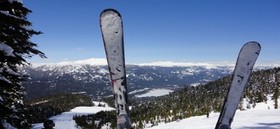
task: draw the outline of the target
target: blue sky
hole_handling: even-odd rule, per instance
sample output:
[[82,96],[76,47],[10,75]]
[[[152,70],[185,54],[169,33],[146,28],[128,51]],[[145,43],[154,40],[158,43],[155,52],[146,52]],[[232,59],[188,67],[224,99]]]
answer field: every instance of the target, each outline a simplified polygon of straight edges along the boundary
[[44,34],[37,36],[33,36],[31,40],[35,42],[40,46],[37,48],[45,53],[48,59],[42,59],[35,57],[29,61],[42,63],[49,62],[58,62],[68,60],[80,60],[90,58],[105,58],[105,54],[103,46],[99,23],[99,16],[101,11],[107,8],[113,8],[119,11],[122,16],[124,25],[125,55],[127,63],[143,63],[159,61],[192,62],[224,62],[226,61],[235,62],[239,51],[243,44],[249,41],[258,41],[262,46],[262,50],[258,62],[280,62],[280,0],[178,0],[85,0],[81,1],[75,0],[24,0],[23,2],[26,7],[33,11],[27,18],[33,23],[33,29],[42,31]]

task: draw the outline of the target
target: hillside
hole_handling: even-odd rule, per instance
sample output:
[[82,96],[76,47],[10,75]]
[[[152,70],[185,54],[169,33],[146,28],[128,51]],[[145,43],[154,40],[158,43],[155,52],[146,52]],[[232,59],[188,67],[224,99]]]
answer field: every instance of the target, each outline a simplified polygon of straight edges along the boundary
[[74,108],[78,106],[92,106],[93,104],[91,98],[87,96],[79,94],[55,94],[57,95],[46,96],[35,99],[29,100],[30,101],[25,101],[25,105],[27,113],[27,117],[30,122],[35,123],[42,122],[52,116],[57,115],[63,112],[69,111]]
[[[228,76],[208,83],[204,85],[200,85],[195,87],[187,87],[182,90],[175,92],[168,94],[170,95],[155,98],[148,101],[143,101],[136,106],[132,108],[131,113],[131,117],[132,121],[137,121],[141,120],[142,122],[146,121],[150,121],[154,125],[162,122],[166,122],[175,121],[178,119],[186,118],[192,116],[201,115],[205,115],[210,112],[219,112],[224,101],[225,96],[231,82],[231,76]],[[269,95],[273,95],[272,98],[276,104],[269,108],[274,108],[279,109],[279,99],[278,101],[279,93],[279,86],[280,68],[275,68],[273,69],[261,70],[253,72],[249,82],[248,81],[247,87],[242,100],[240,104],[239,109],[244,110],[255,107],[256,103],[265,102],[268,100]]]
[[[279,129],[280,127],[280,114],[279,109],[269,109],[266,107],[272,107],[274,102],[270,100],[266,103],[257,103],[255,108],[254,109],[250,109],[243,111],[237,110],[235,117],[232,124],[232,129]],[[184,129],[188,128],[195,129],[214,129],[219,116],[219,113],[211,113],[208,119],[205,115],[200,116],[192,117],[176,121],[168,123],[159,123],[159,124],[155,126],[150,128],[145,128],[148,129]]]
[[[228,89],[231,82],[231,76],[229,76],[207,83],[207,84],[189,87],[186,87],[182,90],[170,93],[169,95],[153,98],[149,98],[141,100],[136,101],[132,101],[131,114],[131,119],[132,123],[135,123],[135,127],[142,129],[148,122],[152,126],[158,125],[160,123],[166,123],[190,117],[204,115],[205,117],[207,113],[220,111],[226,94]],[[258,103],[264,102],[265,103],[269,101],[271,103],[269,106],[270,109],[279,109],[279,84],[280,68],[272,68],[274,69],[260,70],[253,72],[242,100],[239,106],[239,110],[243,110],[254,109]],[[91,119],[96,119],[95,116],[87,116]]]
[[[188,87],[181,90],[169,93],[168,95],[156,97],[149,97],[152,95],[162,95],[166,94],[166,90],[155,90],[141,95],[146,97],[142,99],[130,99],[131,101],[130,113],[132,123],[135,128],[140,129],[147,127],[162,128],[170,128],[173,126],[178,129],[188,126],[192,123],[197,126],[196,128],[205,128],[209,127],[213,128],[216,121],[227,91],[229,85],[231,81],[231,76],[227,76],[206,84]],[[242,100],[240,103],[239,110],[236,115],[236,120],[243,120],[246,118],[262,116],[248,121],[247,127],[246,124],[234,121],[235,125],[232,127],[241,128],[253,128],[262,127],[267,128],[279,126],[274,120],[266,120],[262,118],[272,118],[278,120],[278,117],[274,118],[280,113],[275,113],[279,108],[279,84],[280,68],[272,68],[274,69],[260,70],[253,72]],[[88,110],[85,106],[69,110],[75,106],[88,104],[91,105],[90,99],[82,95],[71,95],[76,99],[70,99],[73,98],[69,96],[67,97],[59,95],[57,96],[53,96],[40,99],[36,99],[31,102],[27,102],[31,107],[36,108],[36,105],[40,105],[38,110],[55,111],[63,105],[70,104],[76,104],[71,106],[63,106],[65,107],[69,107],[62,112],[69,111],[71,113],[64,113],[50,119],[62,121],[58,127],[66,127],[64,121],[71,121],[74,126],[76,122],[81,128],[100,128],[105,125],[114,127],[116,122],[115,115],[115,111],[94,113],[90,112],[84,112]],[[45,106],[55,108],[53,109],[46,109],[40,108]],[[68,101],[62,101],[67,103],[63,104],[61,102],[64,98],[68,98]],[[205,115],[210,112],[210,117],[207,119]],[[194,122],[202,122],[200,127]],[[98,109],[104,108],[101,103]],[[73,123],[72,116],[77,121]],[[100,121],[98,125],[96,125],[96,121]],[[50,101],[57,99],[58,101]],[[112,102],[108,103],[112,106]],[[80,115],[73,115],[78,113]],[[108,107],[106,103],[105,107]],[[111,101],[108,97],[107,99]]]

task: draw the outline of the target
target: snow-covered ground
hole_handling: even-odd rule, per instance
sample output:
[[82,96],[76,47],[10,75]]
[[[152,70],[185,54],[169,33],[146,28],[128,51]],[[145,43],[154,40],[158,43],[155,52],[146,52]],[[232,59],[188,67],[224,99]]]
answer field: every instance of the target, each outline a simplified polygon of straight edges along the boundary
[[[271,109],[267,109],[259,110],[251,109],[253,110],[245,111],[237,111],[234,120],[232,124],[232,129],[280,129],[280,110]],[[178,121],[179,122],[162,123],[157,126],[145,129],[214,129],[219,116],[219,113],[211,113],[209,118],[206,118],[206,115],[202,116],[192,117]]]
[[[244,111],[237,110],[232,125],[231,124],[232,129],[280,129],[280,109],[273,109],[274,104],[273,100],[270,100],[266,103],[258,103],[255,108],[249,109],[248,109]],[[162,123],[157,126],[145,129],[214,129],[219,116],[219,113],[211,113],[208,119],[205,114],[204,116],[200,116],[192,117],[174,122],[166,123]]]
[[[65,112],[61,114],[50,118],[52,120],[54,120],[55,124],[55,129],[77,129],[75,121],[71,118],[73,118],[73,116],[82,115],[90,114],[94,114],[101,111],[107,111],[114,110],[114,108],[108,106],[106,103],[101,103],[103,105],[105,104],[105,107],[100,107],[96,106],[86,107],[85,106],[77,107],[68,112]],[[35,123],[32,129],[42,129],[43,127],[43,123],[37,123],[36,125]],[[95,105],[98,105],[99,103],[100,102],[94,102]]]
[[[280,109],[273,109],[274,102],[271,100],[266,103],[258,103],[255,108],[242,111],[237,110],[234,120],[232,124],[232,129],[280,129]],[[206,115],[202,116],[191,117],[186,119],[179,120],[175,122],[166,123],[162,123],[156,126],[149,128],[145,129],[187,129],[185,128],[192,129],[214,129],[216,123],[220,113],[211,113],[208,119]],[[51,118],[56,123],[55,129],[77,129],[75,122],[72,118],[74,115],[91,114],[96,113],[102,110],[115,110],[107,105],[104,107],[99,107],[95,106],[91,107],[77,107],[68,112],[63,113],[60,115],[55,116]],[[34,124],[34,126],[32,129],[42,129],[42,123],[38,124]],[[97,104],[99,103],[95,102],[97,106]]]
[[135,96],[139,98],[142,97],[157,97],[165,95],[167,95],[172,92],[174,91],[167,89],[153,89],[144,94],[138,95]]

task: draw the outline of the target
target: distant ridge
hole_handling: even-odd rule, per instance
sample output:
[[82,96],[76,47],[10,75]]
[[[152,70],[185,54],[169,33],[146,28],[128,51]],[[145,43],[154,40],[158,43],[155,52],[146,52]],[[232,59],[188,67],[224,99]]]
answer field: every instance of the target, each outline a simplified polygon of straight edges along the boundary
[[68,65],[77,64],[84,65],[82,64],[93,65],[107,65],[107,60],[104,58],[92,58],[88,59],[81,60],[75,61],[68,61],[57,63],[60,65]]
[[[170,67],[183,67],[198,66],[202,66],[208,68],[213,68],[225,66],[230,67],[234,67],[236,63],[227,61],[221,62],[181,62],[163,61],[156,61],[158,62],[144,63],[127,63],[127,65],[149,66],[153,66]],[[32,67],[36,67],[44,65],[60,66],[75,65],[86,65],[99,66],[103,66],[107,65],[107,61],[106,58],[91,58],[87,59],[74,61],[66,61],[55,63],[32,63]],[[258,67],[280,67],[280,63],[279,63],[271,62],[273,63],[267,62],[261,63],[257,62],[255,66]]]
[[191,66],[203,66],[209,68],[211,68],[219,66],[234,66],[234,64],[232,63],[227,62],[226,64],[226,62],[222,63],[200,63],[184,62],[179,62],[163,61],[158,61],[160,62],[145,63],[137,64],[140,66],[156,66],[171,67],[180,66],[178,67]]
[[33,68],[34,67],[37,67],[45,65],[56,66],[61,66],[76,65],[86,65],[99,66],[103,66],[107,65],[107,60],[104,58],[91,58],[87,59],[74,61],[66,61],[55,63],[32,63]]

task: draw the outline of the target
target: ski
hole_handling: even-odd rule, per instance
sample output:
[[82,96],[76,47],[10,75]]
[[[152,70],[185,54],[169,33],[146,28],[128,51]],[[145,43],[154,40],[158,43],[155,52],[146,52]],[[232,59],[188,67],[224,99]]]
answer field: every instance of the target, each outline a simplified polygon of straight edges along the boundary
[[238,56],[235,68],[233,74],[233,78],[231,84],[224,102],[223,107],[216,125],[215,129],[230,129],[231,124],[232,122],[239,103],[243,94],[244,90],[249,78],[255,63],[257,59],[261,49],[261,47],[259,43],[252,41],[247,43],[241,48],[241,49]]
[[115,105],[117,116],[117,128],[120,129],[131,129],[131,123],[129,117],[128,103],[127,90],[126,74],[125,65],[124,47],[123,34],[123,25],[121,16],[119,12],[113,9],[106,9],[100,13],[100,26],[104,45],[107,59],[109,72],[113,89],[113,92],[115,101]]

